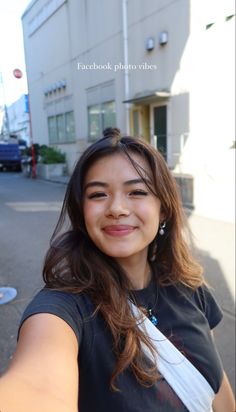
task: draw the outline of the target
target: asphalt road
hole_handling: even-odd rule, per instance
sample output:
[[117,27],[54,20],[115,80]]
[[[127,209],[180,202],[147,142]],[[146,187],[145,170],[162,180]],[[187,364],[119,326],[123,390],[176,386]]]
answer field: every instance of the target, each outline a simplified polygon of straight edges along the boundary
[[[17,296],[12,302],[0,306],[0,374],[4,371],[12,355],[16,344],[17,328],[22,313],[27,304],[33,296],[43,285],[41,275],[43,260],[49,244],[49,240],[58,218],[60,209],[66,186],[62,184],[30,179],[23,176],[19,173],[6,173],[0,173],[0,286],[10,286],[17,289]],[[233,225],[227,225],[221,222],[215,222],[190,214],[189,221],[191,226],[197,236],[197,252],[205,268],[207,279],[214,288],[214,292],[224,312],[224,319],[216,329],[215,333],[217,346],[223,361],[224,367],[228,375],[233,388],[235,387],[235,336],[234,285],[233,279],[234,273],[234,242],[235,238]]]
[[0,372],[3,372],[9,361],[9,359],[14,350],[16,341],[17,328],[22,312],[33,295],[43,286],[41,275],[43,260],[49,244],[49,240],[58,217],[65,188],[65,186],[27,178],[18,173],[0,173],[0,286],[10,286],[17,289],[17,297],[10,303],[0,306]]

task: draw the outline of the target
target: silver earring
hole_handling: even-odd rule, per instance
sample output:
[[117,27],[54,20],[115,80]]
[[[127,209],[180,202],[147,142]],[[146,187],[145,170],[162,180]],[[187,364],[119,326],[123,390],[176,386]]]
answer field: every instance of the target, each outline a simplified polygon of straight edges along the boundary
[[165,233],[165,230],[164,230],[166,226],[166,222],[164,222],[160,224],[159,229],[159,233],[162,237]]

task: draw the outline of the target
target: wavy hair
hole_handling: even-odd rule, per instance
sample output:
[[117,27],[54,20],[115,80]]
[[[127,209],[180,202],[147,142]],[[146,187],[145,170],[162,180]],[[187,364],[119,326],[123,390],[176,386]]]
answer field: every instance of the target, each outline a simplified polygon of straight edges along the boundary
[[[158,286],[162,286],[181,283],[190,288],[195,289],[203,283],[202,268],[193,258],[185,236],[186,221],[176,183],[161,154],[149,144],[140,139],[121,135],[119,129],[108,128],[104,132],[104,137],[97,141],[86,149],[77,162],[67,188],[61,213],[56,227],[51,239],[51,244],[46,256],[43,272],[43,276],[47,287],[75,293],[85,292],[95,305],[96,309],[101,313],[112,334],[117,362],[111,377],[111,388],[116,390],[115,381],[118,375],[129,366],[139,382],[146,387],[152,385],[158,377],[157,369],[153,364],[145,365],[141,348],[141,343],[146,344],[154,355],[154,349],[150,341],[137,327],[128,302],[129,291],[132,288],[124,270],[115,259],[106,255],[96,247],[88,235],[85,224],[83,210],[84,182],[86,174],[92,164],[99,159],[119,153],[127,157],[146,184],[150,179],[152,183],[149,189],[161,201],[161,210],[166,222],[165,236],[157,236],[149,246],[148,259]],[[150,167],[151,175],[146,179],[146,172],[134,160],[131,154],[137,154],[143,158]],[[65,221],[69,219],[69,227],[64,231]]]

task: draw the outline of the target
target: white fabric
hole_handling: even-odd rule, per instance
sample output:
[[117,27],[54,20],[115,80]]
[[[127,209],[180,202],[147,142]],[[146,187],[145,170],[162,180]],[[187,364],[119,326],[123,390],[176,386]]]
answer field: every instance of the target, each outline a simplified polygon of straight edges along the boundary
[[[159,330],[132,302],[130,302],[133,313],[137,320],[138,327],[149,337],[157,351],[154,359],[157,365],[159,371],[190,412],[212,412],[212,404],[215,394],[213,390],[207,381],[203,376],[191,363]],[[147,346],[143,344],[142,347],[145,354],[153,361],[153,357]]]

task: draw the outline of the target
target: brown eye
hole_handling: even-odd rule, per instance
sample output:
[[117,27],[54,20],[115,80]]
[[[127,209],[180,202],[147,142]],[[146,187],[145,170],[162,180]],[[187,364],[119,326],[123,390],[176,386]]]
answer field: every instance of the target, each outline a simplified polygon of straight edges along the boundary
[[105,197],[107,195],[103,192],[97,192],[95,193],[90,194],[86,197],[88,197],[88,199],[93,199]]
[[148,192],[141,190],[135,190],[133,191],[129,194],[136,196],[147,196],[148,194]]

